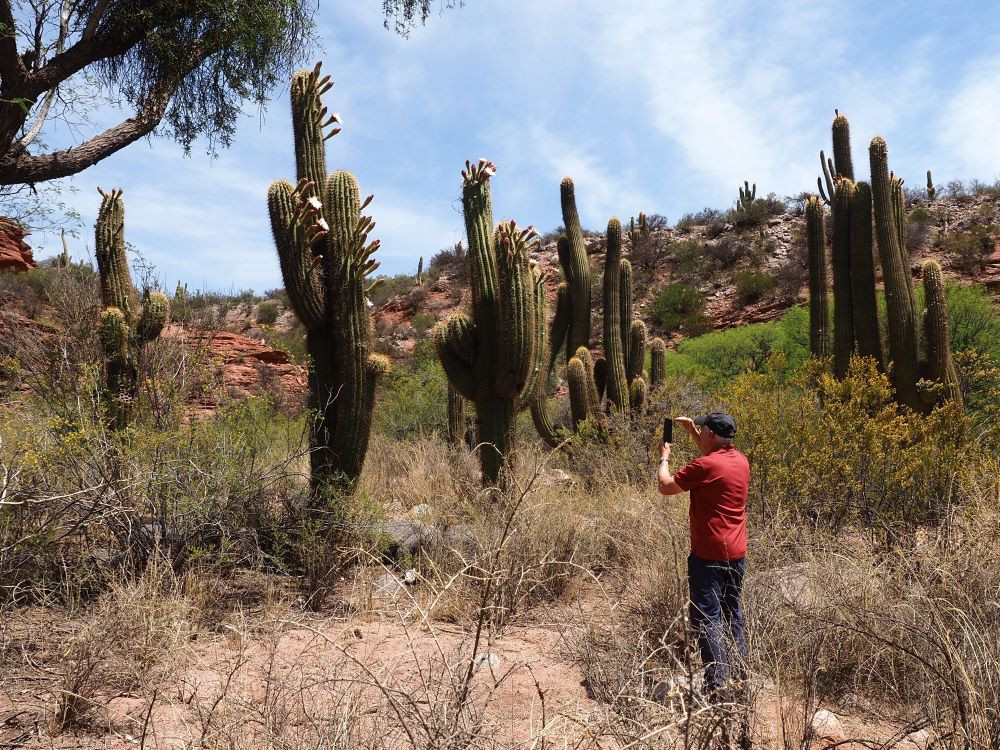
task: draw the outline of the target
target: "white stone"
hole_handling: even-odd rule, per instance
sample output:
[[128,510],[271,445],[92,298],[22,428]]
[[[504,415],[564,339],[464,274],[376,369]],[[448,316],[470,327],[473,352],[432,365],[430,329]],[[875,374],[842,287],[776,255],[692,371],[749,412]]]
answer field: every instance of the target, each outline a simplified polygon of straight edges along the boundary
[[844,734],[843,726],[839,718],[831,712],[825,709],[819,709],[814,713],[811,724],[813,731],[819,738],[840,739]]

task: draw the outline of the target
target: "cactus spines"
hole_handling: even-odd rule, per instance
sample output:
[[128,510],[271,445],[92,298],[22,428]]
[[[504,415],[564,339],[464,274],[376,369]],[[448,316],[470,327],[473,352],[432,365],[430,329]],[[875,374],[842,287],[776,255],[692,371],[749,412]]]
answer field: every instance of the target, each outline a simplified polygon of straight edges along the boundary
[[629,388],[630,398],[630,407],[634,415],[641,414],[645,408],[648,396],[648,387],[644,377],[640,376],[631,381]]
[[744,212],[748,211],[756,198],[756,183],[751,187],[748,180],[744,180],[744,186],[739,189],[739,193],[738,208]]
[[876,136],[871,142],[869,150],[875,227],[884,280],[889,326],[889,348],[893,364],[892,379],[899,401],[915,409],[921,409],[921,404],[916,386],[919,375],[918,358],[918,322],[915,317],[911,276],[908,263],[904,263],[905,246],[901,246],[900,227],[897,195],[901,195],[901,185],[897,178],[890,175],[888,167],[888,148],[883,138]]
[[594,368],[593,363],[589,350],[581,346],[567,364],[567,379],[570,399],[571,413],[574,426],[578,428],[580,424],[586,419],[599,416],[600,410],[600,401],[593,375]]
[[867,182],[859,182],[850,184],[850,268],[854,326],[858,355],[874,358],[879,369],[883,370],[885,365],[882,348],[875,281],[872,235],[872,203],[871,188]]
[[291,105],[298,184],[277,180],[268,190],[268,206],[279,262],[292,309],[306,328],[306,346],[311,359],[309,404],[316,416],[311,442],[311,481],[315,490],[352,491],[362,467],[370,436],[376,381],[391,365],[385,357],[373,353],[373,336],[367,296],[372,287],[367,280],[379,265],[372,257],[378,247],[378,241],[367,241],[375,223],[361,213],[371,201],[370,196],[362,203],[356,179],[348,172],[337,171],[327,177],[325,140],[338,132],[338,115],[327,115],[321,97],[332,85],[328,76],[321,77],[319,63],[313,70],[294,73],[291,85]]
[[633,320],[630,325],[626,377],[630,385],[636,378],[644,377],[646,348],[648,335],[645,323],[640,320]]
[[832,205],[833,228],[831,257],[833,274],[834,308],[833,334],[834,372],[838,378],[843,378],[847,373],[855,339],[850,263],[851,247],[850,231],[851,199],[854,189],[854,182],[838,175],[836,179]]
[[927,184],[926,189],[927,193],[927,197],[929,201],[934,201],[936,194],[936,189],[933,182],[931,170],[929,168],[926,173],[926,178]]
[[581,225],[575,199],[575,188],[572,178],[564,177],[560,186],[561,207],[566,235],[566,243],[560,246],[560,261],[565,255],[565,262],[562,263],[571,294],[571,321],[567,342],[567,358],[581,346],[589,346],[590,340],[591,298],[590,269]]
[[945,390],[944,396],[961,404],[962,398],[957,375],[952,358],[948,321],[947,304],[943,280],[940,266],[934,260],[928,260],[923,267],[923,280],[926,307],[925,318],[925,329],[927,341],[927,370],[931,379],[943,385]]
[[504,222],[494,232],[490,180],[497,168],[490,162],[482,158],[477,165],[467,162],[463,173],[462,202],[469,245],[468,256],[472,286],[472,317],[457,315],[436,327],[433,335],[436,348],[449,379],[461,391],[467,390],[476,404],[479,451],[483,480],[487,486],[504,487],[510,479],[505,467],[514,445],[516,413],[522,404],[537,400],[545,347],[537,329],[545,314],[537,308],[544,298],[541,288],[542,278],[529,264],[527,252],[538,237],[531,227],[521,230],[512,222]]
[[622,225],[617,218],[612,218],[607,225],[607,247],[603,285],[604,324],[603,341],[604,351],[607,362],[607,395],[610,402],[619,410],[626,410],[628,406],[628,386],[624,342],[622,334],[621,286],[622,274],[620,269]]
[[465,400],[461,393],[449,381],[448,388],[447,401],[448,433],[449,443],[454,447],[460,447],[464,444],[466,420]]
[[839,110],[835,110],[835,117],[832,124],[832,135],[835,171],[834,175],[854,181],[854,170],[851,152],[849,121],[845,115],[839,113]]
[[830,331],[826,252],[823,202],[816,196],[811,196],[807,199],[805,208],[808,255],[810,302],[810,351],[814,357],[827,357],[830,352]]
[[657,337],[650,341],[649,345],[651,358],[650,371],[650,388],[654,390],[664,383],[666,379],[666,368],[665,359],[666,349],[664,341],[661,338]]
[[142,345],[158,337],[169,317],[169,303],[163,292],[153,291],[145,294],[141,309],[128,267],[124,234],[124,205],[120,188],[107,192],[99,189],[102,199],[95,227],[95,250],[101,287],[102,307],[98,328],[104,356],[106,389],[109,396],[108,425],[114,430],[124,429],[131,421],[133,404],[138,392],[138,360]]

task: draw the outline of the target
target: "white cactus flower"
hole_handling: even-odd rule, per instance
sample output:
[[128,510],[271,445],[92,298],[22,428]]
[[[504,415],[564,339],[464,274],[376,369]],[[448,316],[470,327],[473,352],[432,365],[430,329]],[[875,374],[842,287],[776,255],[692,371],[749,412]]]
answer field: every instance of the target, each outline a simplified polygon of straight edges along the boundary
[[373,302],[370,299],[366,298],[366,300],[365,300],[368,307],[370,308],[374,307],[374,306]]
[[317,196],[310,196],[306,202],[313,208],[318,211],[322,208],[322,203]]
[[328,222],[322,218],[317,218],[316,224],[324,231],[328,232],[330,228]]

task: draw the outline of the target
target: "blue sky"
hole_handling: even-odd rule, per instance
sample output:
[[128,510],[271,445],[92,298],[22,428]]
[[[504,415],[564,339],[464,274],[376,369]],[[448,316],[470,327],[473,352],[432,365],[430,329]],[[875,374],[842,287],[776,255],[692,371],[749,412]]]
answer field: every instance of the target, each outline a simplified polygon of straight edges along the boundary
[[[487,156],[499,166],[494,181],[495,215],[547,230],[560,224],[558,183],[564,175],[574,176],[583,225],[603,229],[609,217],[658,212],[673,221],[687,211],[731,205],[744,178],[757,182],[759,193],[793,194],[814,188],[820,147],[829,149],[829,128],[835,106],[851,118],[857,172],[867,175],[867,142],[875,133],[887,137],[892,168],[914,186],[930,167],[938,184],[957,177],[991,180],[1000,175],[1000,6],[990,2],[756,2],[617,0],[468,0],[464,8],[433,16],[406,40],[384,29],[378,0],[322,3],[317,21],[321,48],[314,53],[336,82],[326,104],[343,116],[343,132],[327,143],[329,167],[350,169],[375,200],[369,210],[376,221],[383,272],[413,272],[419,255],[429,256],[463,236],[458,198],[463,160]],[[286,87],[280,88],[265,113],[248,112],[231,148],[212,160],[198,144],[186,159],[177,145],[162,137],[139,142],[71,180],[78,192],[70,197],[86,222],[71,252],[78,257],[90,254],[98,186],[125,188],[127,237],[154,266],[168,291],[180,279],[192,290],[268,289],[281,285],[264,199],[270,180],[295,177]],[[39,257],[54,254],[57,239],[34,237]],[[104,109],[95,114],[100,124],[111,124],[116,113]]]

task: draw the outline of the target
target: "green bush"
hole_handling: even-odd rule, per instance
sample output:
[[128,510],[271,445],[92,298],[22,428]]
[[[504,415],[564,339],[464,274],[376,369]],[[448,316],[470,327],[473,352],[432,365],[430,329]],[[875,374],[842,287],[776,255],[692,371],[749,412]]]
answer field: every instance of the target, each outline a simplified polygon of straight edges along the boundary
[[280,308],[273,302],[265,301],[258,304],[256,315],[256,321],[258,324],[273,325],[277,320],[280,314]]
[[433,314],[428,312],[420,312],[413,316],[411,320],[411,324],[416,331],[422,334],[435,324],[435,318]]
[[706,226],[714,224],[723,223],[724,213],[716,209],[707,207],[696,213],[688,213],[682,216],[675,225],[675,229],[680,232],[684,233],[697,226]]
[[778,282],[776,278],[769,273],[761,271],[744,270],[737,272],[734,276],[735,287],[737,298],[740,304],[750,304],[758,301],[771,293],[777,288]]
[[447,433],[447,380],[429,339],[423,339],[416,346],[411,360],[407,363],[397,365],[384,379],[379,388],[375,412],[374,428],[376,432],[392,439],[400,440],[437,431],[443,434]]
[[970,274],[980,272],[985,269],[985,262],[994,253],[996,240],[996,227],[979,224],[972,224],[966,231],[949,233],[939,240],[939,245],[941,249],[949,258],[951,266],[964,273]]
[[384,282],[370,292],[369,298],[375,307],[379,307],[389,300],[401,294],[408,292],[415,286],[416,282],[415,276],[406,274],[398,274],[393,276],[383,276],[379,277]]
[[981,285],[948,284],[946,290],[949,318],[951,345],[954,352],[972,351],[989,356],[1000,365],[1000,309],[993,300],[989,291]]
[[652,319],[669,332],[681,330],[688,335],[694,336],[704,332],[710,323],[704,314],[705,300],[698,288],[685,283],[678,282],[665,285],[652,302]]
[[772,216],[783,214],[787,209],[787,204],[772,193],[765,198],[755,199],[746,209],[742,208],[731,209],[725,217],[728,222],[740,228],[763,226]]
[[669,244],[665,251],[665,256],[674,266],[675,274],[681,278],[697,278],[702,276],[706,270],[707,266],[702,245],[694,239],[686,239]]

